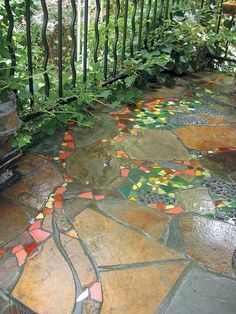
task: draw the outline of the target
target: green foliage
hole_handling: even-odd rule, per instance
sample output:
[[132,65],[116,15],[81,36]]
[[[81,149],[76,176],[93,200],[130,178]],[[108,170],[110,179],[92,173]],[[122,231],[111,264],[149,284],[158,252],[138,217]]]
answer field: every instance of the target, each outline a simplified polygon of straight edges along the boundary
[[[70,26],[72,13],[70,5],[65,6],[66,14],[63,14],[63,90],[65,102],[58,101],[57,45],[58,30],[56,1],[48,3],[49,17],[47,36],[50,51],[49,58],[48,73],[50,80],[50,97],[45,99],[45,85],[43,67],[44,56],[41,42],[42,14],[39,1],[31,1],[32,21],[32,41],[34,76],[34,97],[30,94],[28,86],[29,75],[27,67],[27,56],[24,15],[25,5],[25,0],[12,0],[11,5],[15,21],[14,37],[12,43],[6,42],[8,22],[6,14],[0,15],[0,92],[12,90],[18,90],[18,111],[22,115],[37,111],[44,114],[33,123],[23,123],[20,133],[13,145],[26,146],[36,138],[33,134],[53,135],[56,130],[72,119],[76,121],[78,126],[91,127],[99,117],[96,110],[97,106],[105,106],[114,109],[125,104],[133,103],[140,95],[140,88],[147,85],[151,82],[162,85],[173,85],[173,75],[181,75],[189,71],[196,71],[205,67],[212,66],[212,62],[207,57],[208,53],[221,54],[225,49],[226,41],[231,48],[235,43],[235,25],[228,17],[223,18],[219,34],[216,33],[217,21],[215,13],[219,9],[217,5],[220,1],[209,1],[209,6],[199,10],[199,1],[176,1],[172,11],[166,20],[158,10],[157,28],[154,26],[152,13],[149,21],[145,20],[148,8],[145,4],[142,38],[146,36],[146,24],[150,21],[150,30],[146,49],[138,51],[137,47],[138,43],[137,36],[139,28],[139,15],[137,10],[135,22],[136,26],[134,42],[134,56],[130,58],[130,47],[132,39],[132,23],[131,19],[134,7],[134,1],[130,1],[128,15],[126,60],[122,62],[122,40],[124,25],[124,1],[121,1],[120,17],[116,21],[116,3],[111,1],[109,30],[106,29],[104,21],[99,24],[99,32],[98,63],[93,62],[93,53],[96,39],[94,35],[94,26],[91,22],[88,32],[88,63],[87,84],[83,83],[82,74],[81,59],[76,62],[77,76],[77,84],[72,89],[71,82],[70,53],[71,47]],[[118,60],[117,69],[119,74],[123,74],[126,78],[106,87],[100,87],[103,80],[104,54],[104,48],[107,30],[109,32],[108,76],[112,76],[113,70],[113,36],[115,32],[115,25],[119,25],[119,39],[117,47]],[[16,61],[17,59],[15,78],[9,77],[11,62],[10,47],[16,51]],[[4,12],[4,1],[0,0],[0,12]],[[92,14],[96,13],[91,9]]]

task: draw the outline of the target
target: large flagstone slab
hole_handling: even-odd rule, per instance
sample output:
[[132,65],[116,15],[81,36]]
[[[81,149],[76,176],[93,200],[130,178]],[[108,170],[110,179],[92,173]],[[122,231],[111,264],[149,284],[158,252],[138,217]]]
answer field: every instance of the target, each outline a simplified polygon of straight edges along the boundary
[[218,148],[227,147],[231,147],[236,146],[236,128],[231,127],[215,126],[185,126],[175,130],[175,132],[180,138],[187,147],[205,152],[214,150]]
[[154,210],[130,201],[122,200],[106,200],[97,204],[100,209],[105,211],[122,221],[126,223],[131,226],[135,227],[153,237],[159,238],[166,228],[168,223],[169,219],[166,215],[163,215]]
[[214,314],[230,314],[235,313],[236,303],[235,296],[236,286],[236,282],[227,278],[219,277],[199,269],[193,269],[187,274],[173,298],[172,298],[164,311],[160,311],[160,313],[173,314],[197,314],[201,313]]
[[157,242],[150,240],[144,236],[119,224],[104,216],[90,209],[87,209],[77,216],[74,221],[74,225],[79,235],[83,240],[95,259],[98,265],[104,266],[109,265],[140,263],[154,261],[159,261],[176,259],[180,259],[181,255],[174,251],[165,247]]
[[3,196],[0,196],[0,245],[10,241],[15,238],[28,227],[29,223],[29,217],[35,215],[35,211],[30,207],[25,206]]
[[54,165],[50,161],[38,169],[30,173],[26,176],[21,179],[16,183],[6,190],[4,193],[10,197],[16,198],[18,200],[22,203],[26,205],[31,206],[37,209],[41,209],[44,205],[46,200],[49,195],[53,190],[55,188],[63,183],[63,179],[62,177]]
[[32,260],[28,261],[18,282],[12,293],[13,296],[22,303],[37,313],[48,313],[52,314],[57,313],[71,313],[73,309],[75,296],[75,288],[72,274],[68,265],[57,248],[52,238],[46,243],[41,253]]
[[145,267],[134,269],[112,271],[101,273],[104,301],[101,312],[103,314],[123,314],[127,313],[134,314],[138,313],[141,314],[154,313],[155,311],[160,305],[187,265],[181,261],[181,263],[171,264],[154,267]]
[[208,192],[208,189],[200,187],[199,188],[183,190],[175,193],[175,196],[178,204],[184,207],[185,210],[202,214],[213,213],[215,212],[215,206]]
[[126,141],[123,143],[125,152],[129,155],[130,158],[151,161],[167,161],[176,159],[179,160],[189,160],[190,156],[187,150],[174,133],[170,131],[166,131],[151,129],[149,130],[139,131],[136,136],[132,135],[126,135]]
[[72,238],[72,237],[61,234],[60,236],[62,244],[66,252],[76,271],[80,281],[82,287],[87,287],[96,281],[96,275],[89,259],[85,254],[85,253],[78,239]]
[[181,229],[186,247],[187,253],[190,256],[201,263],[206,267],[211,269],[217,272],[226,273],[232,273],[232,256],[234,252],[235,248],[236,238],[236,227],[226,223],[220,221],[216,221],[208,219],[203,217],[199,217],[195,216],[195,217],[180,218],[180,223]]

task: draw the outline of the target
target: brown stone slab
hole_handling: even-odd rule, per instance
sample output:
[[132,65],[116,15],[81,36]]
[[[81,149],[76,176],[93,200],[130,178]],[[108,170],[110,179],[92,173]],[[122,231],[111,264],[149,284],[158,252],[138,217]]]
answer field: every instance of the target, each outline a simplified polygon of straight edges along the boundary
[[39,168],[44,164],[48,163],[48,161],[43,158],[42,158],[38,156],[33,155],[29,155],[27,156],[23,156],[20,160],[19,164],[19,168],[18,170],[24,175],[26,175],[33,171],[34,171]]
[[2,243],[8,242],[12,240],[27,228],[29,224],[29,217],[35,215],[35,210],[26,206],[20,204],[3,196],[0,195],[0,244]]
[[188,255],[189,255],[196,260],[202,263],[207,267],[217,272],[228,273],[232,273],[232,256],[235,249],[236,239],[236,227],[226,223],[218,221],[211,220],[201,217],[190,217],[180,219],[181,228],[183,235]]
[[75,296],[75,288],[71,271],[69,267],[58,250],[51,237],[45,245],[41,253],[27,263],[21,276],[17,284],[12,293],[13,296],[22,303],[37,313],[71,313],[73,309]]
[[236,128],[220,126],[185,126],[175,130],[176,134],[180,137],[184,144],[190,148],[199,150],[205,152],[224,147],[231,147],[236,146]]
[[47,198],[54,188],[62,184],[63,182],[63,178],[52,163],[47,163],[40,168],[35,171],[24,177],[15,184],[9,188],[5,192],[6,194],[17,199],[21,202],[27,205],[40,209],[42,208]]
[[185,268],[187,264],[181,263],[164,265],[156,267],[145,267],[141,268],[115,271],[101,273],[103,291],[104,301],[101,313],[104,314],[123,314],[127,313],[132,314],[150,314],[155,312],[159,307],[178,278]]
[[155,238],[159,238],[166,228],[168,223],[169,219],[166,215],[163,215],[152,209],[140,205],[136,203],[123,200],[116,201],[112,200],[106,200],[97,204],[99,208],[106,211],[116,217],[120,220],[130,225],[131,226],[135,227],[144,232]]
[[123,143],[125,152],[133,159],[138,159],[150,161],[167,161],[176,159],[179,160],[190,160],[190,155],[186,149],[176,136],[175,134],[170,131],[165,131],[152,129],[148,129],[150,130],[139,131],[137,136],[126,135],[126,141]]
[[174,251],[167,248],[162,245],[143,236],[138,233],[127,228],[89,209],[87,209],[75,218],[74,225],[79,235],[84,241],[98,264],[99,265],[115,265],[122,264],[139,263],[151,261],[159,261],[177,259],[182,257]]
[[85,254],[78,239],[74,239],[70,237],[63,234],[60,235],[60,236],[62,244],[77,273],[78,276],[82,287],[87,287],[96,281],[96,275],[94,271],[93,267],[89,259]]

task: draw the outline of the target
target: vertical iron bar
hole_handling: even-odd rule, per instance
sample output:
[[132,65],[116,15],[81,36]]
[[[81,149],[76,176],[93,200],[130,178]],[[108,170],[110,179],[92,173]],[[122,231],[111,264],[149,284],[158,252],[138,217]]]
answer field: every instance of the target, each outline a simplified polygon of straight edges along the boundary
[[58,80],[59,78],[58,92],[59,98],[62,98],[63,96],[63,81],[62,83],[63,78],[62,74],[63,70],[62,61],[62,0],[58,0]]
[[144,0],[141,0],[140,5],[140,17],[139,26],[138,41],[138,50],[141,50],[142,42],[142,32],[143,16],[144,4]]
[[116,75],[117,67],[117,59],[118,61],[117,54],[117,46],[119,38],[119,28],[118,21],[120,13],[120,0],[116,0],[116,6],[115,21],[115,37],[113,47],[113,56],[114,60],[113,69],[113,77],[117,76]]
[[218,35],[220,27],[220,26],[222,18],[222,8],[223,0],[221,0],[220,7],[219,17],[217,27],[217,31],[216,29]]
[[122,61],[126,60],[125,59],[126,50],[126,46],[127,30],[127,26],[128,10],[128,0],[125,0],[124,11],[124,23],[123,40],[122,57]]
[[75,28],[77,15],[77,11],[76,4],[75,0],[71,0],[72,9],[72,13],[71,30],[72,45],[71,52],[71,60],[70,60],[72,75],[72,86],[74,89],[76,82],[76,70],[75,66],[76,54],[77,40],[76,42]]
[[146,18],[146,29],[144,43],[146,49],[148,49],[148,38],[150,26],[150,20],[149,22],[150,17],[151,5],[151,0],[148,0],[148,4]]
[[153,20],[153,24],[154,30],[157,26],[157,4],[158,0],[155,0],[154,5],[154,11]]
[[87,78],[87,49],[88,41],[88,15],[89,5],[88,0],[85,0],[84,3],[84,44],[83,61],[83,81],[86,82]]
[[43,65],[45,86],[45,96],[48,97],[49,97],[50,89],[50,84],[49,77],[47,71],[47,67],[49,55],[49,48],[46,35],[48,20],[48,12],[47,7],[46,0],[41,0],[41,3],[44,17],[43,20],[42,32],[41,36],[42,40],[42,44],[44,48],[44,61]]
[[[10,43],[12,43],[12,39],[14,24],[14,20],[12,12],[10,5],[9,0],[5,0],[5,8],[7,13],[7,17],[9,22],[7,36],[7,41]],[[10,75],[13,76],[15,71],[16,62],[16,58],[15,53],[13,47],[9,45],[8,48],[11,58],[11,62]]]
[[95,38],[96,42],[95,41],[94,58],[94,62],[97,63],[98,59],[98,55],[99,39],[99,32],[98,25],[100,16],[101,8],[100,4],[100,0],[96,0],[96,13],[94,25],[95,34]]
[[[27,46],[28,64],[28,71],[30,76],[29,79],[29,90],[32,95],[34,95],[33,80],[33,74],[32,55],[32,49],[31,30],[31,21],[30,4],[30,0],[25,0],[25,12],[26,24],[27,42]],[[31,99],[31,106],[33,101]]]
[[[234,16],[235,16],[233,12],[231,19],[231,22],[229,30],[231,30],[234,22]],[[226,46],[225,56],[226,58],[228,54],[228,50],[229,42],[227,39]]]
[[204,0],[202,0],[201,3],[201,9],[203,9],[204,5]]
[[169,3],[170,5],[169,0],[166,0],[166,6],[165,15],[165,19],[168,19],[169,13]]
[[136,32],[135,24],[135,20],[137,8],[137,0],[133,0],[134,8],[133,6],[132,18],[132,22],[131,20],[132,26],[132,34],[130,42],[130,55],[132,59],[134,56],[134,40]]
[[161,5],[160,10],[159,21],[161,21],[162,16],[164,9],[164,4],[165,0],[161,0]]
[[110,0],[106,0],[106,25],[105,36],[104,53],[104,77],[105,81],[107,79],[108,65],[108,46],[109,32],[108,28],[109,24],[110,10]]

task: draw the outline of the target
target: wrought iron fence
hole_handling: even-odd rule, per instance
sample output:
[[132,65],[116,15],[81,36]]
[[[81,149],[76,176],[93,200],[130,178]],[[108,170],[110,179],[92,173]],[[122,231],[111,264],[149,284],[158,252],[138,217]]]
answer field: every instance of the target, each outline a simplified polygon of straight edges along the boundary
[[[42,55],[41,73],[44,81],[43,92],[47,98],[50,94],[51,77],[57,73],[58,97],[62,98],[64,94],[64,88],[65,76],[67,83],[69,76],[71,88],[75,87],[79,79],[86,83],[89,79],[88,74],[92,65],[99,65],[99,71],[102,71],[102,81],[107,82],[117,79],[127,58],[134,57],[137,52],[143,49],[149,49],[148,37],[151,30],[159,27],[160,23],[164,19],[171,19],[173,11],[178,9],[197,10],[207,7],[210,9],[211,4],[218,4],[216,15],[218,22],[217,28],[219,32],[220,14],[222,0],[208,0],[194,1],[172,0],[83,0],[57,1],[57,29],[54,34],[57,53],[52,61],[51,55],[52,45],[49,41],[49,29],[50,13],[47,0],[40,0],[41,13],[41,45],[35,53],[32,35],[32,5],[36,3],[31,0],[24,0],[25,27],[27,63],[29,92],[33,95],[35,91],[34,76],[36,71],[34,61],[36,52]],[[7,39],[9,43],[9,49],[11,56],[11,76],[17,69],[17,52],[14,48],[15,19],[14,12],[10,0],[4,0],[5,12],[0,13],[8,18],[8,26]],[[63,22],[66,13],[70,20],[70,34],[65,39],[65,26]],[[70,44],[65,55],[65,41]],[[67,4],[67,10],[64,9]]]

